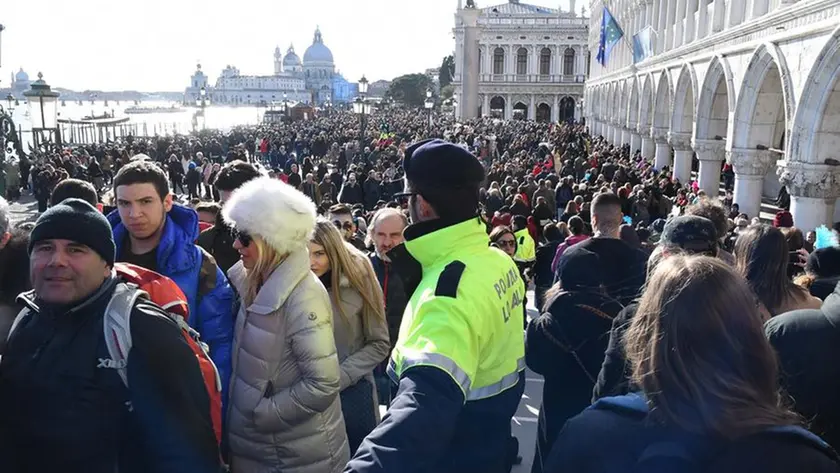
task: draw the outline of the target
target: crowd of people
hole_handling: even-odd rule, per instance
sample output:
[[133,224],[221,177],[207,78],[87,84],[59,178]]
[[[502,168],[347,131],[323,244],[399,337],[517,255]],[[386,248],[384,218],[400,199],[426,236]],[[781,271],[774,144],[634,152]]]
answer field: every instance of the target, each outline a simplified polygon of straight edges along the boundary
[[[72,148],[4,163],[4,193],[10,203],[31,192],[41,212],[34,225],[11,222],[7,200],[0,200],[0,457],[4,471],[234,472],[506,472],[521,460],[510,426],[524,390],[525,367],[545,377],[532,472],[721,471],[838,472],[840,373],[829,357],[840,323],[840,245],[831,229],[817,241],[816,229],[799,230],[784,207],[770,224],[740,212],[726,186],[719,196],[705,196],[694,181],[683,184],[636,151],[590,135],[584,122],[555,124],[487,118],[461,121],[394,108],[374,113],[363,136],[353,114],[333,111],[313,120]],[[528,320],[526,288],[532,288],[538,315]]]

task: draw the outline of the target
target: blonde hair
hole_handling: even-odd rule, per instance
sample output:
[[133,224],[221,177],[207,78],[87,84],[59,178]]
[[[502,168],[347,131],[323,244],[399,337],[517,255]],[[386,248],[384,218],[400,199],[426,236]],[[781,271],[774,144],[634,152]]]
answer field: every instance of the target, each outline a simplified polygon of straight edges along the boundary
[[264,239],[256,235],[252,235],[252,239],[251,246],[256,250],[257,256],[257,262],[254,268],[246,271],[245,288],[243,298],[246,306],[253,303],[260,289],[265,282],[265,278],[269,275],[281,264],[286,255],[281,255],[272,247],[266,243]]
[[345,275],[351,286],[357,290],[361,296],[363,301],[362,316],[365,323],[372,317],[372,321],[385,319],[384,298],[383,293],[371,264],[367,257],[344,241],[340,233],[331,222],[319,216],[316,221],[314,234],[311,241],[323,247],[330,263],[331,271],[331,296],[332,302],[347,323],[350,317],[344,311],[340,303],[341,297],[341,277]]

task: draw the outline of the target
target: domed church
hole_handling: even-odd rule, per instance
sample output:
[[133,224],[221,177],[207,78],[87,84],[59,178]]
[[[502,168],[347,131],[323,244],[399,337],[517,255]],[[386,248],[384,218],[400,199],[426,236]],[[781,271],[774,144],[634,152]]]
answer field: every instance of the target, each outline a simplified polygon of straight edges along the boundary
[[[277,103],[287,99],[293,102],[302,102],[320,106],[328,101],[336,102],[342,98],[334,96],[334,84],[337,79],[341,82],[342,78],[337,74],[332,52],[324,43],[320,29],[316,28],[312,44],[305,50],[302,61],[295,51],[294,45],[290,45],[284,56],[279,46],[274,49],[274,66],[272,75],[242,75],[236,67],[229,65],[224,69],[213,87],[207,87],[207,92],[214,103],[242,105],[272,103]],[[199,69],[192,77],[191,86],[185,90],[185,103],[192,103],[199,95],[201,86],[208,82]]]

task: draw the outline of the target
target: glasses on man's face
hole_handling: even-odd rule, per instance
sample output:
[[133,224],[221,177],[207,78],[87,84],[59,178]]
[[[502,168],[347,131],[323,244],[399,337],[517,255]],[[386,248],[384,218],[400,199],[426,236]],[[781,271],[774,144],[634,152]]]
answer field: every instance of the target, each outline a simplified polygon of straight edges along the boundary
[[497,242],[497,244],[501,247],[509,247],[513,248],[516,244],[515,240],[511,239],[502,239]]
[[254,239],[246,232],[234,229],[233,232],[234,239],[239,241],[243,247],[248,247]]
[[336,228],[340,230],[351,231],[353,230],[353,223],[349,222],[342,222],[338,220],[336,220],[332,222]]

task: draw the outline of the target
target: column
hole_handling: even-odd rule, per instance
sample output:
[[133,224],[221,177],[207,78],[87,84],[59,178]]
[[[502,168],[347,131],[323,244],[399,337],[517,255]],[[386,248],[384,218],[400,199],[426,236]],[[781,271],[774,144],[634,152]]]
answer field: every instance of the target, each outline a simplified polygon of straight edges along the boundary
[[641,137],[641,154],[643,158],[647,161],[651,161],[655,154],[655,146],[654,141],[650,134],[649,129],[646,134],[644,130],[640,129]]
[[769,0],[750,0],[748,7],[749,7],[748,14],[748,19],[752,19],[757,18],[767,13],[769,5]]
[[553,97],[553,102],[551,112],[551,119],[552,123],[554,123],[558,122],[559,118],[559,98],[556,94]]
[[630,152],[632,156],[637,150],[641,149],[641,136],[633,130],[630,134]]
[[713,11],[712,26],[710,34],[712,34],[723,30],[725,22],[725,7],[724,0],[714,0]]
[[692,163],[693,151],[691,147],[691,135],[686,133],[672,133],[668,133],[669,142],[674,149],[674,159],[673,174],[674,178],[684,185],[688,185],[691,179]]
[[460,106],[460,117],[465,120],[477,117],[478,107],[479,73],[479,67],[478,28],[477,23],[481,10],[473,8],[459,10],[464,26],[464,39],[462,71],[462,94],[459,98]]
[[505,106],[504,117],[507,121],[512,119],[513,109],[513,104],[511,98],[509,94],[505,96]]
[[822,164],[811,164],[789,161],[778,161],[780,182],[787,187],[791,200],[790,212],[793,216],[795,226],[805,233],[813,230],[822,225],[831,226],[834,221],[835,205],[840,194],[840,189],[837,185],[840,180],[835,167]]
[[684,20],[686,13],[686,0],[680,0],[676,2],[676,13],[674,23],[673,48],[675,49],[682,45]]
[[694,41],[695,37],[695,25],[696,27],[694,12],[698,10],[698,0],[688,0],[687,10],[685,15],[684,36],[683,44],[688,44]]
[[644,0],[646,5],[646,9],[645,10],[646,14],[645,27],[650,26],[655,28],[655,23],[654,12],[656,3],[655,0]]
[[707,0],[699,0],[696,30],[696,39],[701,39],[707,36],[708,27],[709,23],[708,18],[708,9]]
[[676,15],[676,2],[670,0],[666,0],[665,3],[667,6],[667,15],[664,24],[664,43],[661,52],[672,49],[674,34],[674,22]]
[[631,133],[629,129],[622,124],[621,129],[621,139],[620,144],[623,146],[627,144],[630,144],[631,137]]
[[535,120],[536,118],[536,112],[535,97],[532,93],[530,96],[530,103],[528,111],[527,118],[530,120]]
[[699,175],[699,187],[705,192],[708,197],[713,198],[717,197],[720,192],[721,165],[724,159],[724,142],[715,140],[693,140],[692,145],[700,162]]
[[485,93],[484,98],[482,110],[482,114],[485,118],[486,117],[490,116],[490,95]]
[[655,153],[654,168],[661,171],[666,166],[671,167],[671,150],[667,138],[667,129],[655,128],[653,134],[653,138],[655,142]]
[[759,150],[734,148],[729,153],[729,160],[735,170],[735,183],[734,202],[738,204],[741,212],[747,214],[749,218],[760,216],[763,181],[770,167],[774,164],[772,155],[766,150]]
[[614,123],[612,143],[616,146],[620,146],[621,145],[622,135],[622,130],[623,128],[618,122]]
[[656,29],[657,35],[655,38],[656,43],[655,48],[656,53],[660,53],[663,51],[663,47],[665,43],[665,26],[667,17],[668,1],[666,0],[654,0],[658,2],[655,15],[656,19],[656,23],[654,27]]

